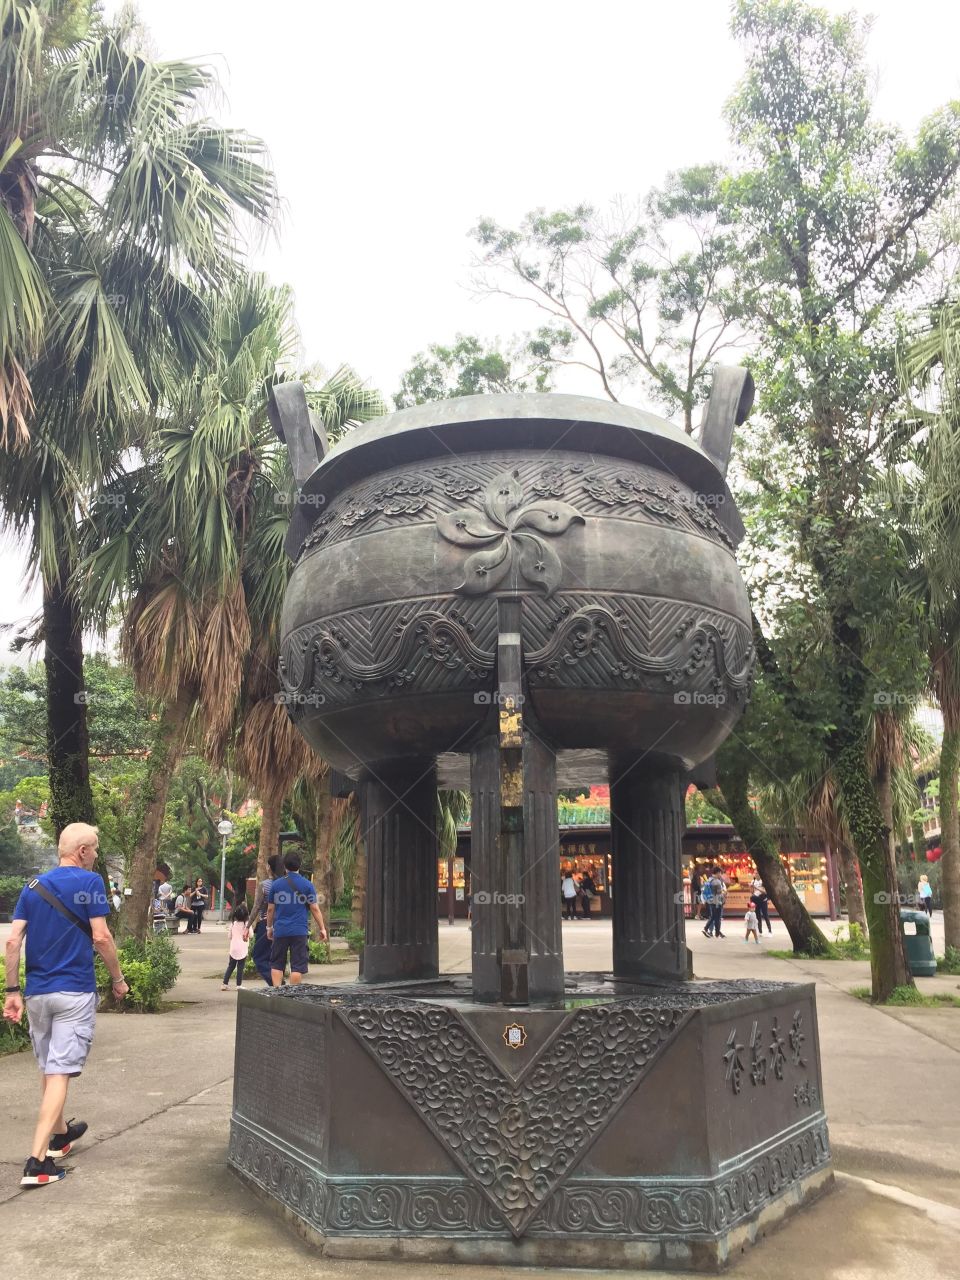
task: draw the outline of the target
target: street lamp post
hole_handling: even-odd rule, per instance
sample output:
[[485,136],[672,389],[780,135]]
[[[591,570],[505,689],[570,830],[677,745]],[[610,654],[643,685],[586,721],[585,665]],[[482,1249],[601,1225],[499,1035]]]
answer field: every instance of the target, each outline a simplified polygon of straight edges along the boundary
[[222,838],[221,857],[220,900],[220,922],[223,923],[225,918],[225,861],[227,840],[233,832],[233,824],[229,819],[223,818],[219,823],[217,829]]

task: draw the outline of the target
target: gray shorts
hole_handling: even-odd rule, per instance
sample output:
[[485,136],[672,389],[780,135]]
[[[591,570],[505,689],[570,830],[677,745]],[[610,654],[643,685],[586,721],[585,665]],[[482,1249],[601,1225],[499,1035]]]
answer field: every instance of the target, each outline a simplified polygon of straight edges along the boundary
[[28,997],[25,1001],[33,1049],[41,1070],[46,1075],[79,1075],[86,1061],[94,1035],[97,998],[97,993],[51,992]]

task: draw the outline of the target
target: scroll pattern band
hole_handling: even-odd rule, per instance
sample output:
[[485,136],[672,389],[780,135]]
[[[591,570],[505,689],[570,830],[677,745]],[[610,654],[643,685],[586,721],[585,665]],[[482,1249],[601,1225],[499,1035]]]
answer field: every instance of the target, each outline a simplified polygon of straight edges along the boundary
[[[713,1178],[667,1179],[572,1179],[555,1191],[530,1224],[526,1236],[537,1237],[563,1235],[682,1240],[715,1237],[749,1219],[811,1175],[829,1166],[830,1156],[826,1122],[821,1112],[805,1129],[767,1147],[733,1171]],[[228,1163],[321,1234],[448,1235],[467,1233],[484,1237],[509,1237],[501,1216],[470,1181],[445,1178],[326,1177],[305,1156],[277,1147],[269,1136],[233,1120]]]

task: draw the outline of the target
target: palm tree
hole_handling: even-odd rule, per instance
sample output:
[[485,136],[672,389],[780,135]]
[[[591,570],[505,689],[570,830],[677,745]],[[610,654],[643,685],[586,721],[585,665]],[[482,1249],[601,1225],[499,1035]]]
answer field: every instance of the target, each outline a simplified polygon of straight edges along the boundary
[[[282,804],[301,776],[309,794],[302,797],[306,812],[313,812],[319,826],[315,836],[321,862],[328,858],[336,826],[329,825],[340,812],[323,783],[327,767],[295,729],[289,717],[278,675],[281,607],[292,567],[284,546],[296,491],[285,448],[271,437],[263,444],[262,463],[254,482],[255,518],[245,550],[243,577],[252,633],[240,696],[235,711],[237,721],[236,744],[239,764],[261,796],[263,811],[257,869],[258,878],[265,876],[268,857],[276,851]],[[309,402],[324,428],[328,441],[335,442],[353,427],[385,412],[379,393],[367,388],[353,370],[344,365],[307,394]]]
[[150,60],[136,51],[137,33],[126,17],[108,25],[91,0],[0,0],[0,447],[0,520],[28,543],[31,565],[42,581],[52,816],[57,830],[71,820],[94,820],[83,687],[82,613],[74,579],[80,547],[76,513],[117,494],[125,448],[142,438],[143,424],[175,391],[184,366],[208,355],[208,303],[237,271],[237,215],[267,221],[275,206],[275,188],[258,143],[244,134],[220,128],[201,115],[203,101],[217,84],[210,71],[187,62]]
[[274,447],[266,413],[266,385],[275,378],[278,364],[292,357],[296,344],[290,295],[255,275],[236,279],[220,297],[215,317],[215,349],[209,366],[198,366],[170,401],[166,417],[143,442],[143,465],[118,477],[104,489],[104,498],[87,526],[88,552],[80,572],[85,603],[102,626],[116,602],[126,607],[120,645],[140,688],[158,700],[160,708],[149,765],[140,839],[132,862],[127,930],[140,933],[145,927],[149,891],[170,780],[190,736],[212,759],[221,760],[233,733],[237,700],[251,651],[251,623],[243,576],[245,544],[253,528],[263,454]]

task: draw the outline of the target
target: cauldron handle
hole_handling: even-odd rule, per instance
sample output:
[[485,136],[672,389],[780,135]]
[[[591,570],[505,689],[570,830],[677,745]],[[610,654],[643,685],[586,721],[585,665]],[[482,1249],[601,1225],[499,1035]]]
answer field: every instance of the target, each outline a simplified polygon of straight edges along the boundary
[[715,372],[710,395],[705,408],[701,426],[700,445],[717,465],[722,475],[726,475],[731,452],[734,428],[745,421],[753,405],[755,386],[751,373],[740,367],[718,366]]

